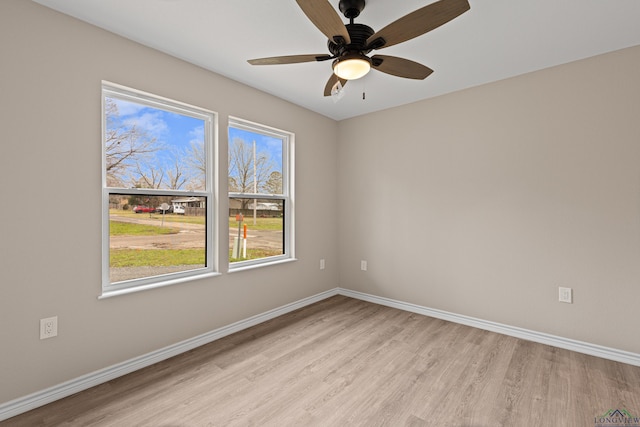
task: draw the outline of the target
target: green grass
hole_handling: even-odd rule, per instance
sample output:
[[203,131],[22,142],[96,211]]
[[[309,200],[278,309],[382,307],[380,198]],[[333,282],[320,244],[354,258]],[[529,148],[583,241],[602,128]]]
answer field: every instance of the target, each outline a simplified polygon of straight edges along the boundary
[[205,249],[152,249],[148,250],[128,249],[116,249],[110,251],[110,267],[114,268],[121,267],[166,266],[205,264]]
[[175,234],[179,232],[179,230],[175,228],[141,224],[128,223],[111,220],[110,223],[110,236],[126,235],[145,236],[154,235]]
[[[281,231],[283,228],[283,218],[256,218],[256,225],[253,224],[253,217],[245,216],[244,218],[243,225],[246,224],[249,230],[274,230]],[[233,230],[237,230],[238,226],[238,222],[236,220],[234,215],[233,217],[229,217],[229,227]]]
[[[110,264],[111,268],[126,267],[142,267],[146,266],[155,267],[205,264],[205,249],[112,249],[110,253]],[[136,214],[130,211],[110,210],[113,219],[110,222],[110,235],[135,235],[139,236],[148,235],[173,234],[178,233],[180,229],[165,226],[161,228],[162,214]],[[268,230],[283,231],[283,218],[256,218],[256,225],[253,225],[253,217],[245,217],[243,224],[247,224],[248,230]],[[279,250],[255,249],[247,248],[247,258],[236,259],[231,257],[232,249],[229,250],[229,262],[235,262],[277,256],[283,253]],[[205,224],[205,218],[169,214],[165,216],[164,221],[198,224]],[[117,221],[117,216],[124,217],[142,218],[146,220],[151,219],[157,221],[157,225],[136,224]],[[237,230],[238,223],[233,215],[229,220],[229,227],[233,230]]]
[[282,252],[278,250],[254,249],[247,248],[247,258],[232,258],[232,249],[229,250],[229,262],[237,262],[268,257],[282,255]]
[[[123,267],[142,267],[147,266],[156,267],[180,265],[192,265],[205,264],[205,249],[151,249],[147,250],[133,249],[115,249],[110,251],[110,267],[114,268]],[[229,251],[229,262],[236,262],[282,255],[281,251],[276,250],[254,249],[247,248],[247,258],[236,259],[231,257],[232,250]]]

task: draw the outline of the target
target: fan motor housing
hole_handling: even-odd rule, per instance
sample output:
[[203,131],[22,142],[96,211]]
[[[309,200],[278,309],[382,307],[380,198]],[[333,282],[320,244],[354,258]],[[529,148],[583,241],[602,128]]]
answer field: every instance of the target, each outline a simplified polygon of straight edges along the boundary
[[367,25],[351,23],[353,24],[345,24],[351,40],[351,44],[338,44],[331,40],[327,43],[329,51],[335,56],[341,56],[346,53],[351,52],[356,52],[367,53],[371,51],[371,49],[366,50],[366,42],[369,37],[375,33],[373,29]]

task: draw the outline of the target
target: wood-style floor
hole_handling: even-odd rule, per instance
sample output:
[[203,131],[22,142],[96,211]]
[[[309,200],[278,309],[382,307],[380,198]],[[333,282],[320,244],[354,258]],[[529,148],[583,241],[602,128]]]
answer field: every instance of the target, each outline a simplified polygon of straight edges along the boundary
[[492,426],[592,427],[598,418],[611,409],[625,409],[632,415],[640,416],[640,367],[631,366],[340,296],[336,296],[227,337],[184,354],[5,421],[1,426],[143,426],[166,427],[189,426]]

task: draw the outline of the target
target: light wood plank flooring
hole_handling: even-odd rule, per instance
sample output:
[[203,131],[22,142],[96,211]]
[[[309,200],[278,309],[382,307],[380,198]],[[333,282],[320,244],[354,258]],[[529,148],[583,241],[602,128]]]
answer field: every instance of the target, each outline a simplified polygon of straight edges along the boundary
[[227,337],[184,354],[5,421],[1,426],[162,426],[463,426],[467,427],[496,426],[595,426],[594,419],[610,409],[623,409],[640,417],[640,368],[552,347],[340,296],[336,296]]

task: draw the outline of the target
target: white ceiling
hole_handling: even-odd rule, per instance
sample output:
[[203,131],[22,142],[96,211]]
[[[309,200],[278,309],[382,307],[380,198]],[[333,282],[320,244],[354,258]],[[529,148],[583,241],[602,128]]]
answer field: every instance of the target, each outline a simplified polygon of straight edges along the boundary
[[[373,71],[360,80],[349,82],[341,100],[323,96],[323,89],[331,73],[331,61],[284,65],[252,66],[247,63],[248,59],[272,56],[327,53],[326,38],[308,19],[294,0],[33,0],[41,4],[187,61],[337,120],[343,119],[428,98],[568,62],[640,44],[640,0],[470,0],[471,10],[432,32],[377,52],[414,60],[435,70],[426,80],[409,80]],[[365,9],[355,22],[368,25],[376,31],[409,12],[433,2],[433,0],[367,0]],[[329,0],[337,10],[338,0]]]

